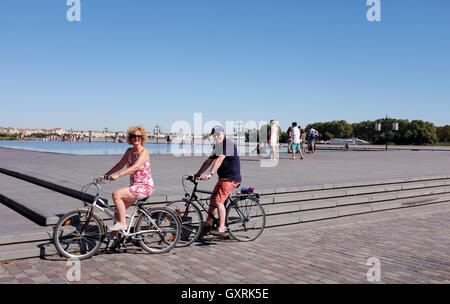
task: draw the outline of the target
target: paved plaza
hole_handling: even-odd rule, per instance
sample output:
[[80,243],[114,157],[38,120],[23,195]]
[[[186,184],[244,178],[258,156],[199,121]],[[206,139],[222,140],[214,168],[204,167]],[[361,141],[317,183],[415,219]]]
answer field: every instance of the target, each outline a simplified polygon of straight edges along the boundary
[[[177,248],[166,254],[151,255],[132,245],[116,253],[100,251],[98,255],[81,263],[81,282],[69,282],[66,275],[70,267],[65,259],[55,255],[0,263],[0,283],[368,283],[367,274],[371,266],[366,263],[371,258],[379,259],[381,272],[380,283],[450,283],[450,202],[445,201],[435,204],[328,219],[281,227],[268,228],[256,242],[246,243],[210,238],[187,248]],[[270,168],[262,167],[258,158],[243,157],[241,162],[244,183],[254,185],[258,189],[270,189],[319,184],[326,184],[439,175],[447,175],[450,170],[450,152],[414,151],[341,151],[335,152],[318,152],[313,155],[305,155],[305,160],[289,160],[287,154],[282,154],[278,166]],[[93,177],[109,169],[119,160],[120,156],[83,156],[0,149],[0,167],[12,170],[78,190]],[[151,162],[157,188],[155,195],[180,195],[182,191],[180,180],[183,174],[191,173],[198,169],[205,157],[176,157],[168,155],[151,155]],[[4,208],[0,211],[0,216],[8,216],[8,227],[2,226],[0,231],[13,231],[36,234],[40,228],[45,235],[50,227],[44,227],[11,217],[12,210]],[[110,193],[113,189],[128,186],[128,178],[105,186],[105,192]],[[213,187],[214,181],[209,181],[202,188]],[[2,192],[10,191],[8,182]],[[14,179],[3,174],[4,181]],[[20,219],[20,215],[14,214],[15,218]]]
[[134,247],[129,247],[126,253],[109,253],[101,252],[91,259],[81,262],[81,282],[68,282],[66,275],[72,265],[58,256],[50,256],[45,259],[35,258],[10,262],[0,265],[0,283],[184,283],[277,283],[368,283],[367,276],[370,266],[366,264],[369,258],[377,258],[380,262],[380,283],[450,283],[450,262],[449,255],[450,233],[450,203],[433,206],[418,207],[413,211],[388,211],[368,216],[355,216],[341,219],[287,227],[267,229],[259,239],[250,243],[241,243],[234,241],[210,239],[208,242],[195,244],[187,248],[177,248],[166,254],[150,255]]
[[[421,151],[353,151],[319,152],[312,154],[306,154],[304,160],[290,160],[287,153],[280,154],[280,161],[273,167],[261,167],[260,158],[252,157],[241,157],[241,171],[243,179],[243,186],[252,185],[259,189],[272,189],[284,187],[294,187],[317,184],[332,184],[349,182],[422,176],[447,175],[450,170],[450,150],[441,152]],[[108,171],[120,160],[121,155],[92,155],[88,156],[47,153],[0,148],[0,167],[26,174],[74,189],[80,190],[82,186],[90,182],[95,177]],[[150,156],[153,176],[155,183],[155,191],[154,196],[165,195],[182,195],[181,176],[196,172],[206,157],[190,156],[178,157],[160,154]],[[129,178],[122,178],[117,181],[103,187],[104,191],[110,193],[118,187],[127,187],[129,183]],[[204,188],[213,188],[216,178],[204,183]]]

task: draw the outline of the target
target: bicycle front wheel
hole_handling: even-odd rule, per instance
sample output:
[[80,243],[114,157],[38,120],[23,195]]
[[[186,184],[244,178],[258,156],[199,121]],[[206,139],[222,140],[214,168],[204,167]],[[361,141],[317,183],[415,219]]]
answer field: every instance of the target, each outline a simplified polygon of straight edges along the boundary
[[58,252],[63,256],[69,258],[75,258],[80,260],[92,257],[100,248],[104,235],[104,226],[102,221],[94,214],[92,209],[81,209],[69,212],[59,219],[54,229],[53,236],[53,241]]
[[151,207],[144,211],[140,216],[136,224],[135,233],[141,247],[149,253],[165,253],[169,251],[174,247],[175,247],[179,239],[181,230],[181,224],[177,214],[171,209],[164,207]]
[[186,247],[190,245],[198,239],[200,235],[202,229],[203,223],[203,217],[201,212],[199,208],[193,203],[189,203],[182,201],[178,202],[173,202],[168,204],[167,206],[175,211],[179,215],[181,222],[181,232],[180,239],[177,244],[177,247]]
[[252,197],[248,197],[244,199],[237,199],[231,202],[227,208],[226,213],[226,225],[231,236],[235,239],[243,242],[252,241],[258,238],[264,230],[266,219],[265,213],[257,198]]

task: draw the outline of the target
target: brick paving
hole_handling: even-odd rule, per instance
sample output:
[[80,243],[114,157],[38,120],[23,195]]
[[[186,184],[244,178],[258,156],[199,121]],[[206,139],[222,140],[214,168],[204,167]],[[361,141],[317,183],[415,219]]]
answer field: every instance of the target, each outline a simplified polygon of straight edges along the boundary
[[186,248],[178,248],[166,254],[150,255],[135,247],[128,247],[127,252],[113,253],[101,252],[90,260],[81,261],[81,282],[69,282],[66,277],[67,271],[72,265],[68,265],[66,261],[58,256],[52,256],[45,259],[35,258],[0,264],[0,283],[69,283],[104,284],[117,283],[121,284],[138,283],[277,283],[368,283],[366,275],[370,267],[366,265],[368,258],[377,257],[381,264],[381,283],[450,283],[450,209],[431,212],[376,219],[371,221],[350,223],[305,229],[300,225],[283,228],[267,229],[257,241],[249,243],[240,243],[235,241],[211,239],[207,242]]

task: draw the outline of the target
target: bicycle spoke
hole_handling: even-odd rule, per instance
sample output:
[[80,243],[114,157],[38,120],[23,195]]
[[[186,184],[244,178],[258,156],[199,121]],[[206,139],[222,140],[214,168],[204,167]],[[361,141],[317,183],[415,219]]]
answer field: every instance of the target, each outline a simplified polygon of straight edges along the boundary
[[[69,212],[68,216],[60,219],[55,228],[54,239],[56,247],[59,253],[69,258],[73,257],[84,258],[92,256],[99,248],[101,244],[101,240],[103,236],[102,227],[100,222],[95,215],[89,217],[89,225],[86,221],[88,217],[84,215],[89,213],[85,211],[81,212],[77,212],[73,211],[71,217]],[[82,234],[80,230],[84,228],[84,232]]]
[[198,206],[196,201],[182,201],[178,202],[169,203],[168,207],[176,211],[176,213],[180,216],[181,222],[181,226],[180,239],[178,242],[177,247],[181,247],[188,246],[198,239],[200,235],[202,229],[203,221],[203,217],[201,212]]
[[265,218],[264,211],[260,205],[253,198],[248,198],[244,200],[241,199],[234,201],[227,209],[227,218],[226,222],[230,233],[232,237],[240,241],[250,241],[256,239],[263,231],[265,224]]
[[[178,235],[180,232],[180,226],[178,220],[177,215],[173,214],[170,210],[163,207],[150,208],[147,215],[147,212],[138,221],[136,231],[139,235],[139,242],[144,249],[151,253],[167,252],[169,250],[175,245],[178,239]],[[155,230],[154,232],[146,231],[150,229]]]
[[80,251],[83,254],[87,253],[86,252],[86,248],[85,244],[84,239],[78,239],[78,240]]

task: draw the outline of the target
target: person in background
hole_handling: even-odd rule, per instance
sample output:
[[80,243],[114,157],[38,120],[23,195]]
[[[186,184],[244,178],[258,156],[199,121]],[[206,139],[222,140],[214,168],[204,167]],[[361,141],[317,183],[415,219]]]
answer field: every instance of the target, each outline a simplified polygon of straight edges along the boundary
[[292,125],[288,128],[287,132],[289,140],[288,147],[288,153],[291,153],[292,137]]
[[306,145],[307,147],[306,138],[306,134],[305,130],[301,129],[301,146],[302,154],[306,153]]
[[312,127],[309,131],[310,137],[310,149],[309,149],[311,153],[314,153],[315,151],[315,147],[316,141],[319,135],[319,132],[313,128]]
[[292,158],[290,159],[296,159],[295,154],[298,151],[300,155],[300,159],[303,159],[303,154],[300,146],[301,144],[301,133],[299,127],[297,127],[297,123],[293,121],[292,126],[292,132],[291,130],[292,136],[292,148],[291,146],[292,152]]
[[270,128],[269,143],[271,151],[270,153],[271,155],[271,160],[274,161],[276,160],[276,151],[278,144],[278,128],[275,124],[275,121],[271,119],[270,124],[271,125]]

